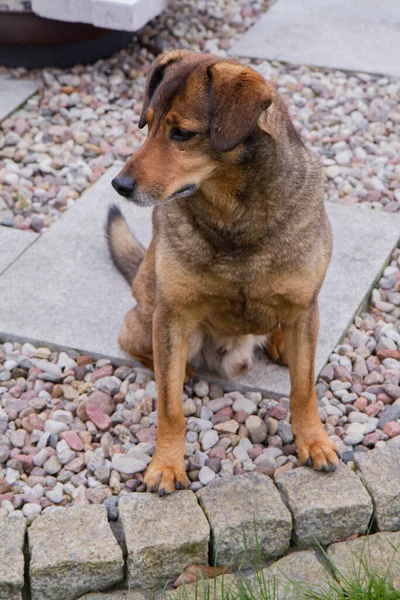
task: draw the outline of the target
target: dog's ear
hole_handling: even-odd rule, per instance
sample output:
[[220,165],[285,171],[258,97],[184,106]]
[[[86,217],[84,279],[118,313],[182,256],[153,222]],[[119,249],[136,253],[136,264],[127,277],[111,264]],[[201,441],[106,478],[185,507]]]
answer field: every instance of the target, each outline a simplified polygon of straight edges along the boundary
[[255,127],[262,112],[270,106],[271,100],[268,88],[263,78],[255,71],[239,64],[226,61],[219,61],[207,68],[208,74],[211,79],[211,99],[210,130],[211,144],[213,149],[218,152],[227,152],[232,150],[247,138]]
[[146,124],[146,113],[150,105],[153,96],[157,88],[163,80],[164,74],[166,67],[182,58],[188,51],[180,49],[162,53],[152,64],[147,79],[144,100],[138,126],[141,130]]

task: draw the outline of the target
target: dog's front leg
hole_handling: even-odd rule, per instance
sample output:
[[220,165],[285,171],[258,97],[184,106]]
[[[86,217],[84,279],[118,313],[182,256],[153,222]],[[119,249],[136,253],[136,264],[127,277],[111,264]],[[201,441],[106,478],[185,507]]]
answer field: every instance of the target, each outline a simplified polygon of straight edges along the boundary
[[188,349],[188,340],[190,332],[187,321],[182,320],[182,315],[176,315],[165,309],[156,308],[153,320],[153,350],[157,387],[158,435],[156,448],[154,456],[145,476],[145,481],[148,491],[158,492],[160,496],[171,493],[178,489],[186,489],[186,479],[184,455],[185,451],[185,422],[182,403],[182,395]]
[[312,306],[299,317],[296,322],[282,327],[290,374],[291,386],[290,402],[292,431],[295,437],[300,463],[312,464],[315,470],[334,470],[339,461],[338,454],[338,448],[335,443],[331,441],[319,418],[314,378],[315,360],[319,325],[318,304],[316,299]]

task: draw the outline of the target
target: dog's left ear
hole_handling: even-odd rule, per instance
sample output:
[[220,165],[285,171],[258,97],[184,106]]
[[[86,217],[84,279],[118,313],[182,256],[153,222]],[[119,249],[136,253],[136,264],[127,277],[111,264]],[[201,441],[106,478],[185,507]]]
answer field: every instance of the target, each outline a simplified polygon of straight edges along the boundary
[[213,149],[218,152],[227,152],[232,150],[247,138],[255,127],[262,112],[270,106],[271,100],[268,88],[263,78],[255,71],[239,64],[226,61],[219,61],[207,68],[208,75],[211,79],[211,107],[210,124],[211,144]]

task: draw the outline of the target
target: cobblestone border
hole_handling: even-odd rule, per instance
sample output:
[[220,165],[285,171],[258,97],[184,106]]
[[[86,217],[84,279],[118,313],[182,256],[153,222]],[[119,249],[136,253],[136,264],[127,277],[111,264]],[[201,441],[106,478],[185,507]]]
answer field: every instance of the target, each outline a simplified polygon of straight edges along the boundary
[[[138,592],[132,596],[138,599],[142,593],[157,590],[171,582],[190,564],[212,564],[216,556],[219,565],[229,565],[234,570],[252,564],[257,548],[261,548],[261,562],[279,559],[263,571],[267,578],[281,574],[292,579],[314,584],[321,583],[321,572],[331,576],[314,551],[317,545],[328,546],[327,553],[339,567],[348,570],[352,551],[359,557],[361,546],[371,548],[375,569],[388,568],[391,558],[400,548],[400,444],[390,444],[383,449],[377,449],[357,458],[355,472],[344,464],[334,473],[318,473],[305,467],[280,475],[274,484],[268,476],[251,473],[216,481],[196,494],[191,491],[180,492],[165,498],[150,494],[126,494],[120,498],[118,511],[108,515],[105,506],[94,505],[58,509],[50,514],[39,516],[27,530],[25,577],[24,572],[24,551],[25,521],[21,519],[0,519],[0,600],[60,600],[74,600],[86,594],[107,589],[117,584]],[[371,524],[375,533],[364,539],[357,536],[367,532]],[[112,592],[92,598],[115,598]],[[256,587],[258,581],[254,575],[248,581]],[[166,594],[177,596],[182,592],[178,590]]]

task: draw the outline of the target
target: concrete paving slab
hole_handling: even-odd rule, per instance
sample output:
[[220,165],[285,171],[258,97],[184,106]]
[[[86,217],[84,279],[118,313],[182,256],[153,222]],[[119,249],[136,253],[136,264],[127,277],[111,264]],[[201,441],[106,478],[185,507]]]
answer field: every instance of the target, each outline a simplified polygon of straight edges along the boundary
[[315,0],[279,0],[271,8],[232,48],[232,54],[243,56],[348,70],[391,75],[400,75],[400,3],[396,0],[331,0],[327,1]]
[[36,81],[29,80],[12,79],[0,74],[0,121],[14,111],[32,95],[38,90],[38,85]]
[[37,239],[38,235],[32,232],[24,231],[0,226],[0,275]]
[[[120,361],[128,358],[117,345],[117,336],[124,314],[134,304],[129,288],[110,261],[104,236],[104,224],[108,205],[114,201],[121,207],[132,229],[143,244],[148,246],[151,236],[151,210],[137,207],[119,198],[110,185],[111,180],[118,170],[117,166],[108,170],[49,231],[45,232],[0,278],[0,339],[23,339],[63,348],[74,348],[97,356],[106,355]],[[320,297],[321,328],[318,348],[317,373],[323,367],[334,347],[346,329],[397,241],[400,229],[400,215],[371,211],[369,207],[346,207],[327,202],[327,209],[332,223],[335,243],[333,257]],[[268,362],[264,354],[256,362],[250,374],[232,385],[232,389],[259,389],[274,395],[289,394],[289,378],[287,369]]]

